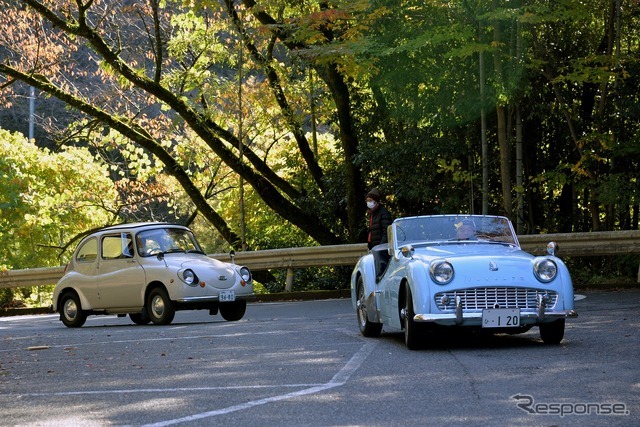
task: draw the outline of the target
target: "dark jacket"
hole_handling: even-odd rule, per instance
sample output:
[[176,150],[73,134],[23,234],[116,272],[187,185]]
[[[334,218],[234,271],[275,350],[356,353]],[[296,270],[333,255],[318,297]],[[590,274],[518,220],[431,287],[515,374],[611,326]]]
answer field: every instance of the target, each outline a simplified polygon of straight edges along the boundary
[[390,213],[382,204],[378,203],[372,212],[370,210],[368,217],[369,228],[368,243],[368,248],[370,249],[378,244],[387,243],[387,228],[392,222],[392,218]]

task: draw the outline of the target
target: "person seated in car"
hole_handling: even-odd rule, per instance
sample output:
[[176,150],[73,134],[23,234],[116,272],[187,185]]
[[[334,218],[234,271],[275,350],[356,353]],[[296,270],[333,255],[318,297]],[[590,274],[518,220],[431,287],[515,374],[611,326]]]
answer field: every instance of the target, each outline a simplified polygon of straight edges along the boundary
[[457,239],[462,240],[468,240],[476,237],[476,229],[474,224],[472,220],[465,219],[458,227],[456,231],[456,235]]

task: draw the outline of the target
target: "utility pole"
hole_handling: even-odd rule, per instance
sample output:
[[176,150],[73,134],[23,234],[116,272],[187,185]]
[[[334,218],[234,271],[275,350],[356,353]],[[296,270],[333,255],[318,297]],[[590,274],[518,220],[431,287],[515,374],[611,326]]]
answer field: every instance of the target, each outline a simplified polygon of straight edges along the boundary
[[30,109],[29,120],[29,130],[28,137],[30,141],[34,139],[34,131],[35,109],[35,89],[32,85],[30,88],[29,105]]

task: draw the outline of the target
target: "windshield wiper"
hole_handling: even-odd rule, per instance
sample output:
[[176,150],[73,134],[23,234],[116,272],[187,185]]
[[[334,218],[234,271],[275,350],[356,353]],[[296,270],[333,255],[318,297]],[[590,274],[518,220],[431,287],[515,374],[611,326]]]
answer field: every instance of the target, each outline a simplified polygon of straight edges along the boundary
[[184,249],[180,248],[171,248],[163,252],[163,254],[174,253],[184,253],[188,252]]

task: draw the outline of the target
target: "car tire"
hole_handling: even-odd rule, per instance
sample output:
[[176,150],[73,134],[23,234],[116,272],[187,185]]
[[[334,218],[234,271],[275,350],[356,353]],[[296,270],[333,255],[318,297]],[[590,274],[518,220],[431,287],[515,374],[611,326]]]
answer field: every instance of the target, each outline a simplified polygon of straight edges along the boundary
[[175,308],[166,291],[162,288],[155,288],[150,291],[147,300],[146,311],[151,321],[152,322],[157,325],[167,325],[171,323],[175,315]]
[[416,323],[413,319],[415,315],[411,291],[408,285],[406,287],[405,297],[404,318],[403,320],[405,343],[408,349],[415,350],[419,348],[422,343],[422,337],[423,335],[419,324]]
[[362,277],[359,277],[356,285],[357,291],[356,312],[359,328],[362,335],[366,337],[378,337],[381,333],[383,327],[382,323],[372,322],[368,320],[366,303],[366,299],[363,280]]
[[84,325],[87,318],[86,312],[82,309],[78,295],[74,292],[67,292],[62,295],[59,303],[60,309],[60,319],[64,325],[70,328],[78,328]]
[[559,344],[562,340],[564,336],[565,324],[565,319],[559,319],[549,323],[544,323],[539,326],[542,341],[546,344]]
[[130,318],[135,324],[140,325],[145,325],[149,324],[151,321],[147,313],[146,307],[142,312],[138,313],[130,313],[129,316]]
[[219,310],[220,314],[225,320],[230,321],[236,321],[240,320],[244,316],[246,309],[246,300],[237,300],[239,301],[220,303]]

